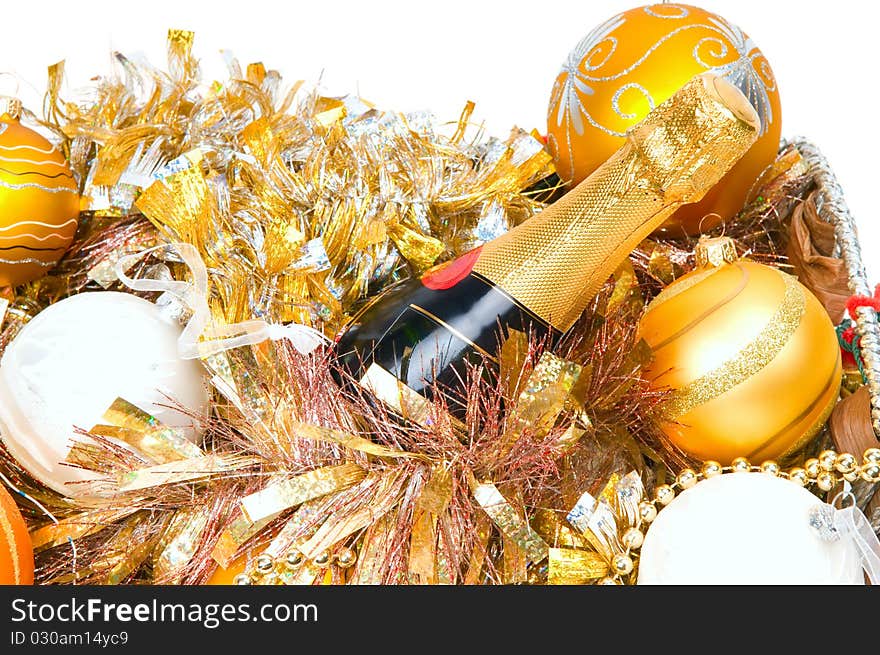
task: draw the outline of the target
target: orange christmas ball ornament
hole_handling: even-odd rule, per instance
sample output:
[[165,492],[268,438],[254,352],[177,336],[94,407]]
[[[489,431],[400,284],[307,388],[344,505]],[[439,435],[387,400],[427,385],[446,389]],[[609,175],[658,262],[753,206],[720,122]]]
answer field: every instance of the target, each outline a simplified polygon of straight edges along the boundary
[[13,498],[0,485],[0,585],[29,585],[34,583],[34,559],[32,545],[25,522]]
[[553,86],[548,112],[548,141],[559,175],[573,186],[588,176],[623,144],[626,131],[696,75],[710,71],[731,81],[750,99],[762,122],[758,141],[701,202],[681,207],[660,230],[674,236],[682,231],[696,235],[732,218],[742,209],[762,172],[775,160],[781,136],[781,107],[775,79],[767,59],[743,31],[715,14],[693,6],[674,4],[659,4],[632,9],[618,15],[594,29],[571,51]]
[[250,558],[249,554],[245,554],[232,561],[227,568],[219,566],[205,583],[207,585],[235,585],[237,576],[245,574]]
[[835,330],[822,304],[793,277],[771,267],[745,260],[737,260],[734,245],[729,239],[703,239],[697,249],[698,268],[671,284],[651,302],[639,325],[640,336],[652,347],[653,359],[643,373],[655,389],[671,389],[671,396],[662,408],[662,429],[672,442],[697,459],[728,463],[740,456],[754,462],[777,458],[797,450],[820,430],[838,399],[842,373],[841,358]]
[[80,200],[76,181],[62,153],[46,139],[19,122],[21,104],[16,99],[0,97],[0,286],[14,286],[39,278],[55,265],[69,247],[77,228]]

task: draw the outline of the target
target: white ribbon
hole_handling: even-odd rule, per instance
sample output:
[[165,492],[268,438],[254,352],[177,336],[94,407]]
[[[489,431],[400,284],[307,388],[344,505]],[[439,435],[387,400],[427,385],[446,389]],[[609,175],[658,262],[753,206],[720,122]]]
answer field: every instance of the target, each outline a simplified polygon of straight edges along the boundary
[[[158,246],[120,258],[115,265],[116,276],[128,287],[137,291],[161,291],[175,296],[192,311],[192,316],[179,336],[178,343],[179,356],[184,359],[193,359],[206,357],[238,347],[260,343],[268,339],[273,341],[287,339],[300,354],[309,354],[322,344],[330,341],[321,332],[308,326],[293,323],[284,325],[271,323],[261,320],[251,320],[229,325],[208,324],[212,318],[208,303],[209,280],[206,267],[197,249],[190,244],[176,242],[171,244]],[[171,246],[180,256],[192,274],[192,282],[146,278],[135,279],[128,276],[125,271],[138,261],[150,253]]]
[[[849,491],[848,487],[834,499],[831,504],[834,509],[833,527],[842,540],[851,540],[859,552],[862,567],[873,586],[880,584],[880,541],[871,526],[866,516],[857,506],[853,494]],[[838,501],[850,500],[850,504],[845,507],[838,507]]]

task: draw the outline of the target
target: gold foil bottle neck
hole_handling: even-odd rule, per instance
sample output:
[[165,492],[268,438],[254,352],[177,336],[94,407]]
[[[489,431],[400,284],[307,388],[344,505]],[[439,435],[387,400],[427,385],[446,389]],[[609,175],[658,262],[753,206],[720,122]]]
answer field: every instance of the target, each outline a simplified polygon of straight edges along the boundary
[[18,120],[21,115],[23,106],[21,101],[18,98],[9,96],[0,96],[0,117],[6,115],[13,120]]
[[730,237],[716,237],[718,238],[701,237],[695,248],[695,254],[696,266],[699,268],[717,268],[729,263],[733,263],[739,259],[734,241]]
[[629,130],[628,139],[640,152],[646,163],[646,174],[663,191],[665,196],[682,204],[697,202],[714,186],[751,146],[759,133],[761,125],[759,116],[742,92],[728,81],[711,74],[704,74],[694,78],[672,97],[649,113],[644,120]]
[[504,235],[484,245],[473,270],[509,294],[522,305],[560,331],[567,332],[609,276],[638,243],[656,229],[682,204],[699,201],[750,148],[758,137],[760,122],[756,112],[737,88],[712,74],[705,74],[694,78],[629,131],[626,143],[610,159],[556,203]]

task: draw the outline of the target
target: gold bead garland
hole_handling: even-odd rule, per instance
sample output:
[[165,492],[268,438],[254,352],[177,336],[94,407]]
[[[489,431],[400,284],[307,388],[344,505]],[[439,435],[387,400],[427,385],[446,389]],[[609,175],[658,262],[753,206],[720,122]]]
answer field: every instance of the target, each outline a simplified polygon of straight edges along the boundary
[[[302,552],[294,548],[280,556],[274,557],[266,553],[261,554],[249,562],[244,572],[236,576],[233,580],[234,585],[265,585],[284,584],[282,576],[300,569],[308,561]],[[326,569],[332,565],[344,570],[352,567],[357,561],[357,552],[350,547],[340,547],[332,553],[325,551],[319,553],[308,562],[320,569]]]
[[644,500],[639,504],[636,524],[625,531],[620,540],[625,550],[612,558],[609,575],[600,580],[598,584],[613,585],[623,584],[623,579],[634,571],[639,551],[645,538],[644,526],[653,523],[661,509],[673,501],[678,491],[690,489],[702,480],[712,478],[725,473],[760,473],[789,480],[803,487],[814,484],[823,492],[831,491],[842,481],[852,482],[861,479],[869,483],[880,483],[880,448],[870,448],[863,453],[861,466],[855,455],[828,450],[806,461],[803,468],[795,467],[785,472],[774,460],[763,461],[760,465],[753,465],[744,457],[734,459],[729,467],[714,461],[705,461],[699,472],[687,468],[680,471],[673,483],[660,485],[655,489],[653,498]]

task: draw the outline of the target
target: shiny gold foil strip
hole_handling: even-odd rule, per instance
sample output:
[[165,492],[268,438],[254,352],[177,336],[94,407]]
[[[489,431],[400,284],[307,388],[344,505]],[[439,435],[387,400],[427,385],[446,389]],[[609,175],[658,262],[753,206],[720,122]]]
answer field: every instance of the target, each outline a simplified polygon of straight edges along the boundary
[[379,517],[390,511],[400,501],[402,473],[393,471],[382,474],[370,474],[381,475],[377,489],[369,505],[342,516],[333,516],[320,527],[314,536],[299,548],[307,558],[313,558],[319,553],[330,548],[343,539],[369,526]]
[[164,426],[153,417],[122,398],[117,398],[105,412],[102,418],[107,423],[94,426],[89,430],[92,434],[117,439],[133,447],[157,463],[166,463],[200,456],[204,454],[201,448],[184,437],[180,431]]
[[[359,381],[360,385],[404,418],[424,427],[430,427],[436,424],[437,420],[434,407],[427,399],[404,384],[389,372],[373,361]],[[455,425],[461,424],[452,417],[446,416]]]
[[246,79],[254,85],[258,87],[262,85],[266,77],[266,70],[264,64],[261,62],[247,64],[246,75]]
[[713,370],[676,391],[662,409],[665,417],[671,420],[681,416],[721,395],[750,378],[770,363],[790,340],[800,325],[806,306],[806,297],[802,288],[794,277],[778,271],[785,284],[783,300],[771,319],[754,339],[734,356]]
[[[588,431],[572,423],[557,440],[553,449],[561,455],[571,450]],[[582,423],[591,428],[592,424],[591,420],[585,413],[581,413],[580,419]]]
[[499,374],[507,387],[507,397],[512,399],[516,396],[528,355],[528,338],[524,332],[511,329],[501,346],[499,353]]
[[435,467],[431,477],[422,489],[415,505],[412,533],[410,540],[409,572],[416,577],[419,582],[425,584],[437,584],[439,576],[439,566],[437,548],[437,524],[440,517],[446,510],[451,501],[453,490],[453,480],[450,469],[445,463]]
[[512,539],[505,534],[502,534],[502,567],[503,583],[507,585],[521,584],[527,581],[528,577],[528,567],[529,557],[521,547]]
[[353,462],[341,465],[325,467],[302,474],[292,478],[274,483],[258,492],[242,498],[240,505],[246,517],[252,522],[256,522],[312,499],[342,490],[363,480],[366,474],[363,468]]
[[207,357],[202,360],[207,369],[212,373],[211,384],[240,412],[248,419],[258,423],[262,418],[249,407],[245,405],[235,380],[232,363],[224,351]]
[[133,125],[123,128],[108,138],[100,148],[93,171],[92,186],[97,187],[113,187],[119,183],[121,177],[137,154],[142,151],[144,144],[154,140],[157,135],[163,131],[161,126],[149,125]]
[[145,561],[155,547],[156,537],[143,538],[142,527],[149,517],[144,514],[129,521],[123,527],[114,533],[102,544],[92,560],[85,566],[70,573],[62,574],[46,581],[46,584],[59,584],[74,583],[80,580],[88,579],[89,584],[115,585],[121,583]]
[[185,567],[192,559],[196,552],[196,547],[206,527],[211,514],[209,508],[198,507],[190,509],[178,510],[165,530],[160,548],[154,560],[154,578],[164,584],[176,584],[180,582]]
[[609,571],[608,563],[601,555],[593,551],[575,549],[571,548],[551,548],[549,552],[549,559],[548,582],[553,585],[582,585],[604,577]]
[[617,520],[614,511],[617,505],[617,499],[616,488],[621,478],[617,473],[611,475],[609,480],[597,498],[585,491],[566,516],[567,521],[587,540],[592,548],[608,560],[620,549]]
[[544,352],[521,391],[517,402],[513,432],[516,437],[525,429],[533,430],[537,436],[545,436],[554,425],[559,415],[564,409],[570,393],[583,368],[575,363],[567,361],[549,352]]
[[169,56],[175,59],[187,59],[191,54],[192,48],[194,41],[194,32],[176,28],[172,28],[168,30],[167,37]]
[[321,98],[318,105],[318,109],[313,118],[322,126],[327,127],[339,122],[346,116],[346,109],[343,101],[338,99],[330,98]]
[[486,554],[489,548],[489,539],[492,535],[492,525],[489,521],[489,517],[483,514],[481,514],[476,517],[474,528],[474,544],[468,564],[468,568],[464,578],[464,584],[469,585],[476,585],[481,583],[483,572],[483,565],[486,560]]
[[425,456],[387,447],[369,440],[350,433],[301,422],[295,421],[290,424],[290,431],[297,436],[304,437],[318,441],[333,443],[361,452],[379,457],[429,459]]
[[164,178],[155,182],[142,192],[135,205],[162,233],[179,240],[183,240],[196,246],[201,252],[205,252],[205,245],[211,236],[207,233],[213,223],[211,199],[207,183],[199,165],[203,155],[202,151],[196,150],[184,154],[183,159],[188,162],[188,166],[171,174]]
[[510,538],[518,547],[522,549],[529,561],[537,563],[546,558],[549,546],[531,528],[516,511],[493,483],[479,483],[472,490],[473,496],[503,534]]
[[240,511],[220,535],[210,556],[224,568],[228,568],[235,558],[236,553],[243,544],[256,535],[277,517],[277,515],[272,516],[256,522],[252,522]]
[[361,585],[375,585],[382,584],[385,579],[385,557],[392,540],[392,535],[395,529],[395,517],[386,514],[380,517],[368,527],[362,542],[357,564],[353,575],[350,584]]
[[296,540],[302,540],[301,533],[307,521],[313,520],[318,504],[318,498],[304,503],[294,512],[271,542],[264,552],[274,558],[280,557],[294,546]]
[[637,299],[641,302],[641,296],[634,268],[630,260],[626,258],[618,267],[613,274],[614,286],[604,311],[604,315],[608,315],[620,308],[627,301],[633,299]]
[[422,490],[416,503],[416,510],[424,512],[429,512],[438,517],[445,512],[451,502],[453,491],[453,479],[450,464],[444,463],[436,466],[431,477]]
[[312,585],[321,573],[325,570],[315,565],[309,561],[305,561],[303,565],[298,569],[294,571],[281,573],[280,578],[285,585],[296,586]]
[[133,540],[129,535],[118,540],[119,546],[122,551],[117,562],[106,574],[102,584],[117,585],[121,583],[131,575],[147,560],[155,545],[154,540],[143,541]]
[[676,277],[676,267],[670,255],[670,249],[660,244],[649,242],[650,254],[647,267],[648,273],[655,278],[668,285],[672,283]]
[[614,270],[643,239],[662,224],[681,204],[700,200],[754,144],[761,124],[745,97],[720,79],[708,74],[696,77],[655,109],[628,133],[626,144],[598,169],[556,203],[505,234],[485,244],[473,270],[508,293],[529,310],[564,333],[568,330]]
[[441,241],[433,237],[425,235],[404,225],[398,221],[394,221],[386,225],[387,234],[401,253],[413,266],[418,274],[423,272],[433,265],[437,258],[445,251],[446,247]]
[[442,529],[438,529],[437,534],[437,542],[436,571],[437,573],[436,584],[443,585],[451,585],[456,583],[456,578],[458,574],[458,568],[450,560],[448,556],[449,548],[446,542],[446,533]]
[[130,492],[172,484],[206,479],[221,473],[232,471],[251,466],[259,462],[256,458],[249,457],[210,455],[176,461],[122,473],[117,476],[118,492]]
[[549,508],[539,508],[534,511],[531,522],[532,527],[541,538],[552,547],[578,548],[583,549],[586,545],[585,539],[569,526],[559,515],[557,511]]
[[608,481],[599,494],[599,499],[604,500],[613,506],[616,504],[616,489],[621,480],[620,474],[616,473],[612,473],[609,477]]
[[437,584],[437,552],[436,517],[429,512],[420,512],[413,520],[410,539],[410,546],[408,568],[410,575],[416,584]]
[[274,409],[268,406],[266,395],[257,382],[261,376],[259,372],[265,370],[265,364],[260,363],[255,355],[257,348],[238,348],[232,357],[227,353],[218,353],[202,360],[212,374],[211,382],[249,422],[262,427],[267,421],[267,416],[274,414]]
[[277,155],[277,136],[273,130],[273,124],[268,117],[260,117],[253,121],[244,128],[241,133],[241,139],[251,154],[263,165],[269,164]]
[[30,533],[31,542],[35,551],[51,548],[68,542],[68,539],[76,540],[96,533],[135,513],[139,509],[131,507],[122,509],[109,509],[88,511],[39,528]]

